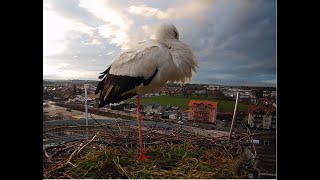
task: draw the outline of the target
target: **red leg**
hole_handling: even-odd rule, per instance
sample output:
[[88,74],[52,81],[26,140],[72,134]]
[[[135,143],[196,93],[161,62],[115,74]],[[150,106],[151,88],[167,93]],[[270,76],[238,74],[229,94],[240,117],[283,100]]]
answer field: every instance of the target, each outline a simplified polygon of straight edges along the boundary
[[140,149],[139,160],[146,160],[150,157],[145,155],[144,155],[143,151],[142,140],[141,125],[141,121],[140,106],[140,97],[138,94],[137,99],[137,117],[138,125],[139,139]]

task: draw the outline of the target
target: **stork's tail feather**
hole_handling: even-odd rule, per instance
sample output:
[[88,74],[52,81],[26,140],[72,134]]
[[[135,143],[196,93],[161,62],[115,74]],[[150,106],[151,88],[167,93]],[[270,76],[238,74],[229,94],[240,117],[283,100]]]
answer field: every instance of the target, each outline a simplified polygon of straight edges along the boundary
[[104,76],[105,78],[99,82],[95,91],[95,95],[99,93],[99,91],[102,91],[103,89],[104,84],[106,77],[106,75],[109,71],[111,67],[110,65],[105,71],[100,73],[101,74],[103,74],[98,77],[100,79],[102,79]]
[[106,71],[99,73],[101,74],[103,75],[101,75],[97,78],[101,79],[107,74],[111,67],[110,65],[109,68],[105,70]]
[[103,80],[99,82],[95,91],[95,95],[99,93],[99,92],[103,90],[103,87],[105,79],[103,79]]
[[98,77],[100,79],[101,79],[106,75],[104,74],[103,74]]

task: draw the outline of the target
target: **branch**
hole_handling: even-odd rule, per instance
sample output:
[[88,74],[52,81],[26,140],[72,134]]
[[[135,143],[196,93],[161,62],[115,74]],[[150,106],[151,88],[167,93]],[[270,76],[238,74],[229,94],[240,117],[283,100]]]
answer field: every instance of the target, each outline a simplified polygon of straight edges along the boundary
[[79,154],[80,151],[86,146],[93,141],[93,140],[97,135],[98,134],[100,133],[98,131],[89,142],[84,145],[78,150],[77,154]]

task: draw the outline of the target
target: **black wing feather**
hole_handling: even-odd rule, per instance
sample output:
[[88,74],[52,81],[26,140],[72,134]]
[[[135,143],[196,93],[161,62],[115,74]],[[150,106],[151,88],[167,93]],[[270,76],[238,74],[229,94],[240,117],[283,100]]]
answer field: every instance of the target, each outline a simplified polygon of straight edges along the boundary
[[[122,101],[130,98],[138,94],[134,93],[136,92],[124,93],[131,90],[143,83],[144,86],[148,85],[153,79],[157,73],[159,69],[156,69],[152,76],[147,79],[145,79],[141,76],[135,77],[118,75],[114,75],[109,73],[111,66],[106,70],[106,71],[102,73],[103,75],[99,76],[100,80],[104,76],[106,77],[103,80],[98,83],[95,93],[96,94],[100,92],[100,98],[99,108],[104,106],[110,103],[114,103]],[[121,94],[126,93],[123,95]],[[104,97],[107,96],[106,98]]]

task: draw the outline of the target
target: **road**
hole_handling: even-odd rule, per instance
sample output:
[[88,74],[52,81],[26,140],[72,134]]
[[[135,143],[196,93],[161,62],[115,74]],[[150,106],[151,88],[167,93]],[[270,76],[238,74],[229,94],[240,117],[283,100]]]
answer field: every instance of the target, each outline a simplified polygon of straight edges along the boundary
[[[75,110],[67,111],[68,108],[63,107],[54,105],[54,102],[50,101],[46,101],[45,103],[49,105],[48,106],[44,106],[43,111],[43,112],[51,118],[59,116],[62,116],[63,119],[85,119],[85,113],[80,111]],[[97,115],[89,113],[88,116],[88,118],[100,119],[104,119],[108,118],[109,119],[113,119],[113,118],[102,116]]]

